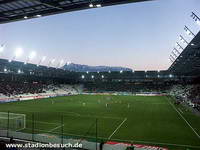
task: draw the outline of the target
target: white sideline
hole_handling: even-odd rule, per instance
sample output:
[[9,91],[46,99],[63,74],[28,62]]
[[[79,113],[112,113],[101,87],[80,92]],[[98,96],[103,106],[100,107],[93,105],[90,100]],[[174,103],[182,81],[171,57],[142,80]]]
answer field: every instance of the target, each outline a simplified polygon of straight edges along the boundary
[[169,103],[173,108],[181,117],[192,130],[196,135],[200,140],[200,136],[194,129],[190,124],[182,115],[171,102],[167,99]]
[[127,119],[126,117],[120,124],[113,132],[108,138],[108,139],[112,139],[111,138],[116,132],[124,123]]
[[179,108],[178,108],[181,113],[183,114],[183,111]]

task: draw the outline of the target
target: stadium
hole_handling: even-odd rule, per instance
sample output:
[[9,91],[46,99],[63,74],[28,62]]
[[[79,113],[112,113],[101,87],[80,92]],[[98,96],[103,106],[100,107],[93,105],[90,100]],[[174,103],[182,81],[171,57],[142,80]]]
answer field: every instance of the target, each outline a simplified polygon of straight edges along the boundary
[[[19,59],[23,52],[23,48],[19,47],[15,49],[14,55],[8,58],[2,54],[7,50],[7,44],[0,36],[0,146],[0,150],[9,150],[11,149],[22,150],[28,149],[33,150],[51,149],[80,150],[200,150],[200,30],[200,18],[198,12],[193,11],[189,13],[187,20],[190,20],[199,32],[194,32],[189,25],[183,25],[183,29],[186,34],[180,35],[179,39],[170,55],[170,64],[167,69],[159,70],[129,70],[126,68],[116,68],[120,70],[112,70],[113,68],[106,68],[101,72],[102,66],[97,69],[81,71],[79,70],[69,70],[74,64],[61,58],[56,64],[54,58],[49,60],[46,56],[41,57],[33,50],[24,61]],[[131,5],[151,3],[158,0],[148,1],[150,0],[51,0],[0,0],[0,26],[19,22],[23,23],[45,17],[58,15],[68,13],[74,14],[76,10],[80,12],[91,9],[100,9],[114,7],[124,5]],[[38,62],[33,63],[34,57],[38,57]],[[81,66],[78,65],[74,67],[76,69]],[[86,66],[80,68],[84,70]],[[65,54],[59,53],[61,56]]]

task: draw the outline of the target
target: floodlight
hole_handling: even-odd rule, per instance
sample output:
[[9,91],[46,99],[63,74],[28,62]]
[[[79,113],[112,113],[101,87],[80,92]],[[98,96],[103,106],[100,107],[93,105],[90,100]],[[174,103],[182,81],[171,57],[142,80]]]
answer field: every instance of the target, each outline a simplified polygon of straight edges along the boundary
[[26,16],[24,16],[24,19],[28,19],[28,17]]
[[92,75],[91,78],[94,79],[94,75]]
[[68,60],[67,65],[70,65],[72,63],[69,61]]
[[97,4],[96,7],[98,7],[98,8],[102,6],[101,4]]
[[19,75],[21,72],[20,68],[18,71]]
[[103,78],[104,78],[104,75],[100,76]]
[[5,67],[4,72],[7,72],[7,69]]
[[98,74],[101,72],[97,71]]
[[90,71],[85,72],[88,74],[89,72]]
[[23,53],[23,49],[21,48],[17,48],[15,52],[15,56],[16,58],[21,56]]
[[43,16],[39,14],[37,15],[35,16],[37,17],[39,17]]
[[90,8],[94,7],[94,6],[91,2],[89,5]]
[[191,16],[193,20],[194,19],[195,22],[199,25],[200,25],[200,19],[193,11]]
[[110,69],[108,72],[109,73],[111,73]]
[[81,78],[84,79],[85,77],[86,76],[82,75]]
[[123,70],[120,70],[120,73],[123,73]]
[[12,62],[11,58],[10,60],[9,58],[8,62]]

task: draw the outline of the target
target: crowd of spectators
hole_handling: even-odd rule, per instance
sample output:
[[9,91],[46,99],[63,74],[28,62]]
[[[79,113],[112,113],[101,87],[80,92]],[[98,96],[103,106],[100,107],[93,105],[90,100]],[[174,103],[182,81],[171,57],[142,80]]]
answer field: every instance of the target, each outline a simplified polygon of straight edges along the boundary
[[37,93],[42,93],[45,86],[45,85],[40,83],[34,82],[30,83],[26,82],[21,83],[19,82],[0,82],[0,92],[1,94],[9,97],[14,95],[18,95],[26,93],[34,94]]
[[170,86],[170,85],[163,83],[156,83],[152,82],[144,83],[140,82],[136,83],[120,82],[109,82],[105,83],[85,83],[84,86],[84,91],[89,92],[124,92],[137,93],[154,92],[158,92],[162,93],[166,91]]
[[180,85],[175,85],[171,88],[169,92],[170,94],[171,95],[175,97],[180,101],[186,102],[189,105],[195,109],[199,111],[200,111],[200,84],[196,84],[186,85],[182,84],[184,85],[178,84]]

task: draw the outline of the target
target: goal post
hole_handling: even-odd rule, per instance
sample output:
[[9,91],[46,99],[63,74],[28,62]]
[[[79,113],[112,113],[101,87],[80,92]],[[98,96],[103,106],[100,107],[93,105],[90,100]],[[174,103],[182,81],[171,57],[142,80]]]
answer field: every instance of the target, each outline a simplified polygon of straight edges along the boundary
[[24,114],[13,113],[7,112],[0,112],[0,129],[7,130],[7,129],[12,130],[19,131],[17,130],[22,130],[26,128],[26,115]]

